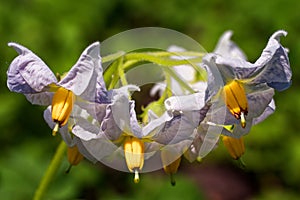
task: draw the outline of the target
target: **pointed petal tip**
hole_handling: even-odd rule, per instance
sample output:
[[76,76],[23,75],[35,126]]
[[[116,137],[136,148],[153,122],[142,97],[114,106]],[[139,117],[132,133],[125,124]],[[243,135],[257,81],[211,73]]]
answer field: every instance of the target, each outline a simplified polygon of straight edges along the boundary
[[225,40],[225,38],[229,40],[232,36],[233,35],[233,31],[232,30],[228,30],[226,31],[222,34],[221,38],[224,38]]
[[274,33],[273,34],[271,37],[271,38],[275,39],[279,41],[279,40],[281,36],[285,36],[286,37],[288,33],[286,32],[288,31],[283,30],[279,30]]
[[95,42],[91,44],[87,47],[83,53],[83,54],[85,53],[90,54],[94,54],[99,55],[100,53],[100,42],[98,41],[96,42]]
[[17,43],[13,42],[9,42],[8,45],[10,47],[17,45],[19,45]]
[[97,41],[95,42],[91,44],[90,44],[88,48],[97,47],[99,46],[100,48],[100,43],[101,42]]
[[13,42],[9,42],[8,45],[10,47],[12,47],[16,50],[18,54],[22,54],[24,52],[30,52],[30,50],[23,46],[17,43]]

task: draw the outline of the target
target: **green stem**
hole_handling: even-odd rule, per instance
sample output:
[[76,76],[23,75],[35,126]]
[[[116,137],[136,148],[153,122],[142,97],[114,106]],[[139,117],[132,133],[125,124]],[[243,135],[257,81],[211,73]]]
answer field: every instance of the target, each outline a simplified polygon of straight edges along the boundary
[[34,200],[41,200],[46,191],[49,185],[61,163],[63,159],[67,146],[64,141],[61,141],[50,164],[39,185],[34,195]]
[[191,93],[195,93],[195,91],[184,81],[171,69],[166,67],[163,68],[166,73],[167,73],[179,83],[181,87],[185,89]]
[[119,80],[118,65],[118,60],[114,62],[113,62],[111,66],[108,68],[108,72],[104,74],[104,76],[105,84],[108,85],[108,89],[110,90],[113,89],[113,88]]
[[124,87],[124,85],[128,85],[128,84],[125,73],[124,74],[123,63],[123,57],[120,57],[118,60],[118,71],[122,86],[123,85]]
[[160,57],[178,56],[195,57],[202,57],[206,54],[203,52],[204,53],[199,52],[189,51],[175,52],[163,51],[159,51],[157,52],[149,52],[149,54],[154,55]]
[[[179,56],[198,57],[202,57],[206,54],[205,53],[189,51],[177,52],[159,51],[154,51],[154,52],[136,53],[127,53],[130,54],[146,54],[151,55],[157,57],[162,57]],[[120,57],[126,54],[126,52],[120,51],[112,54],[111,54],[102,57],[102,63],[110,62],[115,60]]]
[[[171,67],[172,66],[188,64],[201,62],[201,58],[197,57],[197,58],[188,59],[184,60],[178,60],[166,58],[161,58],[156,56],[156,55],[144,53],[129,53],[124,56],[124,60],[133,60],[146,61],[158,64],[158,65],[167,66]],[[126,70],[125,67],[124,70]]]
[[117,52],[113,54],[112,54],[102,57],[102,63],[104,63],[116,60],[117,59],[125,54],[126,53],[122,51],[118,51],[120,52]]
[[[121,77],[122,86],[126,82],[124,74],[131,69],[135,67],[138,63],[149,62],[159,65],[164,67],[165,72],[169,73],[175,80],[179,82],[182,87],[190,92],[195,92],[191,88],[180,79],[172,70],[166,68],[181,65],[191,65],[200,75],[200,76],[204,77],[206,72],[202,68],[198,67],[195,63],[201,63],[204,53],[198,52],[175,52],[160,51],[156,52],[133,52],[126,54],[123,52],[118,52],[114,54],[106,56],[102,59],[102,63],[110,61],[113,61],[104,73],[104,79],[105,83],[109,86],[108,89],[112,89],[116,84]],[[182,59],[180,60],[171,58],[171,56],[187,56],[193,58]],[[120,63],[122,60],[122,71],[120,71]],[[121,73],[117,73],[118,70]]]

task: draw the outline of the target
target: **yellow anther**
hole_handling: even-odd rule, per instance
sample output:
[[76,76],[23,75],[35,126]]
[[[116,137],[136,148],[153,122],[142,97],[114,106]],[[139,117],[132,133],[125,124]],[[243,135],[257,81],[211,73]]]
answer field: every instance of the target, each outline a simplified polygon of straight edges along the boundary
[[67,122],[69,118],[73,107],[74,101],[75,96],[74,96],[73,92],[64,88],[60,87],[55,93],[52,100],[52,119],[55,123],[56,122],[55,128],[53,130],[53,135],[55,135],[58,130],[59,127],[64,126]]
[[139,139],[135,137],[129,136],[128,135],[125,139],[124,144],[124,151],[126,163],[128,168],[130,172],[134,172],[135,174],[134,178],[134,182],[137,183],[139,182],[139,170],[142,170],[144,163],[144,142]]
[[239,120],[241,119],[241,125],[244,129],[246,125],[245,115],[246,116],[248,112],[248,103],[246,95],[244,88],[242,84],[236,80],[233,80],[224,86],[224,94],[225,102],[229,110],[235,118]]
[[238,159],[245,153],[245,150],[244,141],[242,137],[237,139],[232,137],[226,136],[223,135],[222,138],[224,145],[228,151],[232,158],[237,160]]

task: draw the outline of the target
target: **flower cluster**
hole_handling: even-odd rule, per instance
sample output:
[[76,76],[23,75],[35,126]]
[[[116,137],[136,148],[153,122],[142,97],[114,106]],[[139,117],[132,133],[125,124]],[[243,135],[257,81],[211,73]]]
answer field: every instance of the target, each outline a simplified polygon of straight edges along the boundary
[[[260,57],[253,63],[247,61],[245,55],[241,50],[231,39],[232,32],[228,31],[223,34],[219,41],[215,50],[211,53],[202,54],[188,51],[179,47],[173,46],[164,52],[142,51],[130,53],[122,53],[117,57],[112,57],[111,63],[104,73],[102,65],[99,42],[93,43],[84,50],[76,64],[64,75],[57,77],[39,57],[25,47],[15,43],[8,43],[20,54],[12,62],[7,72],[8,78],[7,82],[8,88],[12,91],[24,94],[28,100],[33,104],[48,106],[44,113],[44,118],[53,131],[54,136],[58,131],[68,146],[68,157],[71,165],[77,165],[84,157],[95,163],[99,162],[121,171],[128,171],[134,173],[134,181],[139,182],[139,173],[157,170],[162,168],[172,176],[176,172],[181,160],[182,155],[190,161],[200,160],[215,148],[221,138],[233,159],[239,159],[245,151],[243,136],[249,133],[252,126],[257,124],[274,112],[275,106],[273,98],[274,90],[283,91],[291,85],[291,71],[288,58],[287,51],[280,43],[279,38],[288,34],[284,31],[277,31],[270,38]],[[155,84],[151,91],[151,95],[158,92],[160,96],[158,100],[151,103],[144,109],[142,115],[137,114],[135,110],[135,101],[132,96],[133,92],[138,92],[142,89],[135,85],[128,84],[126,78],[126,70],[135,67],[140,62],[152,62],[161,66],[169,60],[171,64],[162,67],[165,77],[164,82]]]

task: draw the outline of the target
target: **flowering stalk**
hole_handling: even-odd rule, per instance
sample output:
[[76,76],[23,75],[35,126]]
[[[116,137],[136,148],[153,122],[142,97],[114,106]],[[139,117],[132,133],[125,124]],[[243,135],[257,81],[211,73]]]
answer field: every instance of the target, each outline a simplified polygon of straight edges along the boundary
[[[120,63],[119,59],[122,57],[122,66],[124,73],[131,69],[141,62],[150,62],[166,68],[180,65],[191,65],[194,69],[200,73],[206,73],[198,67],[193,64],[196,63],[200,63],[204,54],[199,52],[177,52],[160,51],[156,52],[134,52],[126,54],[123,52],[121,52],[103,57],[103,63],[113,61],[113,62],[104,73],[104,80],[107,85],[109,85],[109,89],[112,89],[117,82],[119,77],[118,71],[117,69]],[[178,60],[170,58],[165,57],[170,57],[175,55],[178,56],[192,56],[196,58]],[[192,91],[180,78],[176,78],[177,76],[176,74],[171,72],[167,69],[166,69],[167,73],[172,73],[172,78],[174,75],[177,81],[178,81],[186,87],[188,91]]]
[[49,185],[60,165],[64,157],[67,146],[64,141],[61,141],[50,164],[39,185],[34,195],[34,200],[41,200],[46,191]]
[[[151,51],[150,53],[140,53],[134,52],[136,53],[130,53],[124,56],[124,59],[127,60],[135,60],[146,61],[158,64],[164,66],[174,66],[186,64],[197,63],[201,62],[201,59],[197,58],[186,60],[177,60],[166,58],[162,58],[154,54],[155,55],[151,55]],[[169,56],[177,55],[177,53],[172,53],[170,52]],[[199,56],[203,56],[202,52],[197,55]]]

